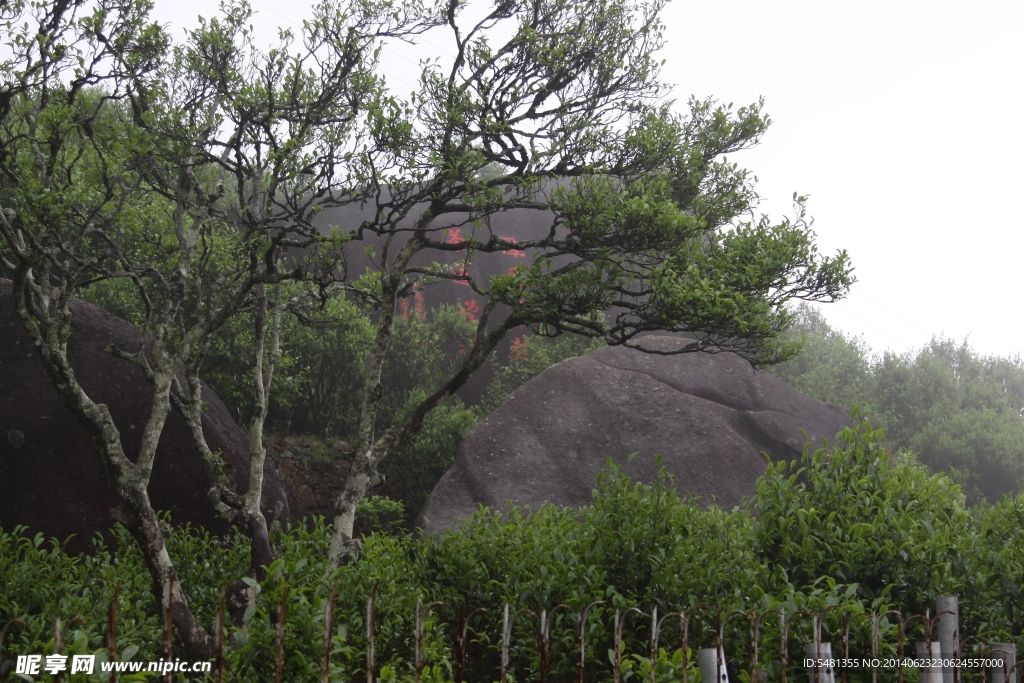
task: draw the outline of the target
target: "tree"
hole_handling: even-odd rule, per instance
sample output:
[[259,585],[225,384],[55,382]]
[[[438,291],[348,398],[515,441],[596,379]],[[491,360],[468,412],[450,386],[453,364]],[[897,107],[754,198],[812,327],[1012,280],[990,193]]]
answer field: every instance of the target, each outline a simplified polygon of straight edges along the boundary
[[771,367],[768,371],[802,393],[817,400],[838,404],[848,411],[855,404],[865,410],[874,400],[874,381],[872,371],[871,350],[862,339],[848,336],[830,327],[821,310],[802,303],[793,310],[795,321],[787,333],[788,338],[802,341],[801,353],[790,360]]
[[[706,101],[691,100],[688,115],[677,114],[666,100],[654,54],[663,45],[662,0],[571,2],[567,0],[523,0],[497,3],[476,24],[461,21],[465,4],[451,0],[443,17],[454,57],[449,69],[428,62],[401,125],[392,114],[377,124],[377,149],[366,157],[371,179],[369,219],[345,233],[353,240],[376,238],[384,244],[371,278],[376,338],[367,357],[354,465],[337,503],[330,557],[337,563],[349,554],[355,512],[379,463],[420,428],[426,416],[463,386],[510,330],[523,325],[542,335],[579,334],[642,349],[642,334],[660,329],[693,336],[685,351],[733,350],[758,363],[778,362],[796,350],[778,338],[792,320],[784,305],[790,299],[831,300],[843,296],[852,280],[847,256],[819,257],[799,197],[797,217],[793,221],[742,220],[757,205],[751,177],[724,156],[756,144],[769,123],[758,104],[734,110]],[[404,422],[377,425],[382,375],[399,300],[442,279],[465,283],[485,302],[478,314],[475,339],[460,368],[421,401]],[[475,254],[531,252],[533,262],[483,283],[469,269]],[[514,208],[536,213],[537,237],[516,243],[493,233],[489,218]],[[422,264],[452,252],[462,255],[455,265]]]
[[1003,495],[1021,491],[1024,484],[1024,421],[1021,417],[1021,408],[1024,404],[1024,368],[1019,360],[982,356],[965,341],[959,344],[947,339],[935,338],[920,351],[901,354],[885,353],[873,369],[877,384],[876,409],[885,421],[888,439],[916,453],[922,462],[936,471],[955,471],[971,503],[997,500]]
[[[278,46],[262,52],[250,43],[247,4],[231,3],[174,49],[158,27],[147,23],[145,0],[45,3],[6,4],[4,37],[12,49],[0,95],[3,264],[12,271],[18,316],[32,335],[53,385],[97,440],[165,604],[173,600],[175,624],[192,653],[208,652],[211,640],[191,614],[145,490],[164,419],[172,408],[183,413],[212,468],[213,497],[224,514],[246,522],[257,548],[268,549],[258,501],[263,459],[262,433],[281,313],[343,296],[362,307],[374,325],[360,395],[355,463],[338,501],[329,558],[335,564],[352,555],[354,516],[380,461],[418,432],[427,416],[462,387],[510,331],[522,325],[549,337],[569,332],[642,349],[642,334],[660,330],[692,336],[686,352],[733,350],[762,365],[788,358],[796,347],[779,339],[793,318],[784,305],[792,299],[832,300],[845,294],[852,280],[847,256],[820,257],[799,197],[794,220],[748,219],[758,202],[751,177],[724,156],[757,144],[769,123],[759,104],[733,109],[694,99],[687,114],[674,113],[653,55],[663,45],[662,0],[525,0],[497,2],[481,21],[463,26],[463,1],[424,7],[414,0],[319,4],[298,39],[284,30]],[[95,404],[76,383],[66,355],[70,297],[96,280],[124,280],[142,303],[143,348],[112,351],[144,367],[153,385],[154,405],[140,456],[132,463],[104,406]],[[462,282],[485,301],[460,366],[394,422],[378,425],[383,370],[400,300],[444,280]],[[213,333],[247,307],[254,312],[254,417],[250,427],[251,482],[245,495],[226,490],[200,429],[202,364]],[[455,55],[449,69],[425,63],[418,89],[407,103],[389,94],[374,68],[380,39],[408,40],[433,27],[447,27]],[[514,208],[536,213],[538,236],[517,244],[490,231],[491,217]],[[476,254],[531,252],[532,262],[484,282],[469,269]],[[316,218],[328,207],[362,204],[360,222],[320,231]],[[372,271],[349,273],[350,255],[369,243],[380,245]],[[458,253],[454,267],[429,261]]]
[[[11,272],[16,313],[32,338],[53,386],[97,442],[108,473],[122,501],[121,514],[141,546],[163,606],[173,605],[173,621],[191,655],[209,658],[214,642],[190,610],[146,490],[157,446],[169,410],[179,410],[210,465],[212,501],[228,520],[243,524],[251,533],[253,574],[272,560],[266,523],[260,510],[264,458],[262,431],[277,352],[282,307],[302,305],[306,294],[287,292],[283,283],[317,276],[319,248],[335,245],[311,226],[310,219],[323,205],[353,200],[348,192],[334,192],[359,166],[337,173],[340,158],[364,140],[362,117],[380,95],[373,49],[379,37],[423,29],[415,3],[397,10],[386,3],[318,7],[297,53],[288,52],[293,37],[282,33],[281,48],[262,53],[249,44],[245,4],[227,5],[223,19],[205,22],[174,50],[159,27],[148,22],[146,0],[76,0],[52,3],[20,1],[3,5],[5,59],[0,97],[0,231],[4,268]],[[67,356],[73,296],[96,281],[127,281],[139,303],[144,344],[138,349],[110,349],[115,355],[141,365],[153,387],[153,404],[138,455],[130,459],[107,407],[92,400],[78,383]],[[229,489],[218,455],[209,450],[202,431],[202,365],[214,332],[246,307],[254,314],[253,383],[255,414],[251,423],[249,489],[243,494]],[[309,260],[284,265],[281,257],[287,248],[312,249]]]
[[[147,23],[145,5],[138,3],[36,3],[5,3],[3,84],[0,88],[0,232],[4,239],[3,264],[12,274],[15,311],[33,340],[49,378],[63,400],[98,443],[108,473],[122,501],[122,513],[142,548],[163,604],[175,603],[174,621],[184,640],[197,652],[209,652],[211,640],[195,620],[179,586],[147,490],[159,436],[170,407],[170,388],[185,360],[194,354],[202,335],[187,334],[168,349],[194,250],[179,219],[179,267],[159,261],[167,235],[158,231],[167,227],[159,202],[148,202],[139,196],[143,183],[132,163],[132,153],[144,154],[153,142],[131,120],[122,104],[133,86],[151,78],[168,44],[160,29]],[[153,405],[136,459],[130,460],[107,406],[94,402],[79,385],[67,355],[67,340],[71,333],[70,303],[78,288],[111,270],[139,281],[140,271],[165,283],[163,302],[147,298],[146,345],[135,354],[153,382]],[[139,252],[150,258],[142,269],[131,268],[136,255],[119,250],[113,236],[136,228],[135,220],[144,226]],[[147,235],[151,221],[159,226]]]
[[1024,404],[1024,369],[1019,358],[1002,358],[978,354],[966,341],[959,344],[947,339],[934,338],[923,348],[901,354],[887,352],[875,357],[863,341],[833,330],[819,311],[802,305],[794,310],[797,321],[787,334],[804,342],[800,355],[769,370],[799,391],[819,400],[838,403],[848,408],[857,403],[885,433],[892,450],[905,449],[933,470],[954,473],[972,504],[1020,491],[1024,483],[1024,422],[1021,418],[1021,408]]

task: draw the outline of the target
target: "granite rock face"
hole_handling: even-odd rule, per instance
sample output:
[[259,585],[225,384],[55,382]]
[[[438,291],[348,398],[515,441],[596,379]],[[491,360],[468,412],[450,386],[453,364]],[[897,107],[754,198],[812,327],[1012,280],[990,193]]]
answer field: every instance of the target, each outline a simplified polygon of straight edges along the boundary
[[[473,239],[485,243],[493,236],[518,243],[541,239],[548,235],[555,217],[552,212],[529,208],[517,208],[496,214],[476,228],[467,226],[443,228],[452,223],[462,221],[464,217],[459,214],[438,216],[432,224],[439,228],[430,236],[453,245]],[[517,265],[529,265],[541,249],[528,248],[492,253],[474,251],[466,268],[467,252],[464,248],[451,251],[424,250],[411,257],[410,266],[427,267],[436,262],[451,268],[456,272],[463,270],[485,287],[493,276],[509,273]],[[475,293],[465,281],[443,281],[413,293],[398,302],[398,315],[405,317],[426,313],[442,305],[455,306],[469,321],[475,321],[486,304],[485,298]],[[380,267],[379,256],[384,250],[385,237],[367,233],[362,240],[348,244],[345,265],[350,276],[358,276],[369,268],[375,270]],[[326,208],[317,215],[315,222],[325,233],[334,225],[349,230],[357,228],[362,222],[374,218],[372,205],[351,205]],[[493,376],[493,364],[486,364],[458,391],[458,395],[469,404],[476,404],[484,395]],[[422,205],[413,209],[398,225],[401,231],[395,233],[390,248],[394,254],[413,235],[413,227],[427,206]],[[501,363],[507,362],[514,339],[529,334],[524,328],[518,328],[500,342],[493,355]],[[491,316],[492,325],[504,320],[509,310],[500,304]],[[572,261],[571,256],[561,256],[553,260],[554,268]],[[363,247],[372,247],[372,257]]]
[[[98,448],[74,415],[65,407],[46,377],[41,360],[14,312],[9,281],[0,281],[0,527],[9,531],[16,525],[27,525],[29,533],[62,538],[75,534],[68,550],[75,552],[90,550],[92,537],[109,529],[113,522],[111,511],[119,502],[105,471]],[[91,304],[77,300],[72,303],[73,332],[68,344],[70,359],[83,389],[98,402],[108,404],[131,460],[137,458],[143,428],[152,403],[150,386],[138,365],[112,357],[105,349],[112,343],[127,351],[137,350],[142,338],[131,324]],[[173,523],[200,525],[214,533],[227,532],[227,526],[209,503],[206,493],[210,485],[202,457],[194,447],[184,420],[172,410],[162,434],[148,491],[155,510],[170,510]],[[209,407],[203,418],[204,431],[211,449],[221,450],[236,490],[244,492],[248,476],[248,439],[210,388],[202,394]],[[268,523],[289,521],[288,501],[274,468],[267,463],[261,504]]]
[[266,441],[268,459],[273,462],[288,498],[290,517],[293,524],[305,519],[310,523],[313,517],[322,516],[329,522],[333,520],[336,500],[344,485],[351,464],[353,452],[349,444],[335,440],[321,440],[303,436],[289,437],[270,435]]
[[[731,353],[690,353],[671,356],[650,354],[620,347],[609,347],[556,364],[522,386],[465,437],[454,465],[435,487],[421,513],[420,523],[429,534],[454,526],[480,506],[503,507],[509,501],[533,510],[545,502],[579,507],[590,503],[597,476],[612,457],[634,481],[654,481],[658,475],[654,457],[659,453],[678,490],[698,496],[702,504],[731,508],[754,494],[756,478],[765,472],[764,451],[774,459],[791,459],[801,453],[805,442],[801,429],[816,443],[833,438],[851,419],[841,407],[811,400],[769,374],[755,371],[747,361]],[[686,341],[671,337],[646,337],[643,346],[664,352],[679,348]]]

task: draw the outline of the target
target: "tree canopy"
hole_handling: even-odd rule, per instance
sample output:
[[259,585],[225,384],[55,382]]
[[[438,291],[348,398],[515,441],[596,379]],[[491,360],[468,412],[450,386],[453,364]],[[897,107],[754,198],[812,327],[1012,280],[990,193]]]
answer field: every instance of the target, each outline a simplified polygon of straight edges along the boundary
[[1024,491],[1024,421],[1020,415],[1024,404],[1024,366],[1020,359],[982,355],[969,344],[935,336],[924,348],[900,354],[888,352],[875,356],[862,340],[847,336],[831,328],[820,312],[806,306],[796,310],[797,322],[788,334],[805,340],[802,355],[769,370],[791,385],[811,397],[845,406],[860,405],[876,425],[883,427],[893,451],[905,448],[933,470],[951,473],[960,481],[971,502],[995,501],[1002,495]]

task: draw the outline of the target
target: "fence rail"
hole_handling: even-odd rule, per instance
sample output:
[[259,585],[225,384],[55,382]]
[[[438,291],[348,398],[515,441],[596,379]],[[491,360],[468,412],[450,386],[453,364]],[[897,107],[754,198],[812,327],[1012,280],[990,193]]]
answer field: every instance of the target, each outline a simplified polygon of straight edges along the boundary
[[[656,606],[649,614],[636,607],[615,611],[612,623],[612,671],[615,683],[622,683],[624,629],[630,617],[649,621],[650,643],[644,654],[657,663],[665,624],[678,621],[683,672],[690,681],[691,626],[696,615],[702,615],[712,627],[713,644],[696,652],[702,683],[729,683],[728,670],[740,671],[741,661],[726,661],[726,630],[737,620],[749,622],[748,662],[741,663],[753,683],[766,681],[759,656],[762,628],[769,618],[778,624],[778,660],[781,683],[789,683],[790,637],[795,624],[810,624],[813,638],[804,644],[802,662],[810,683],[835,683],[837,672],[844,683],[852,671],[870,669],[872,683],[877,683],[879,671],[895,670],[898,683],[904,683],[906,671],[917,669],[920,683],[961,683],[964,670],[988,670],[991,683],[1017,683],[1019,670],[1024,660],[1016,660],[1016,644],[989,642],[977,635],[960,639],[957,597],[939,597],[935,613],[904,616],[900,610],[851,612],[847,606],[835,605],[820,611],[771,609],[763,611],[731,609],[706,605],[660,614]],[[577,610],[563,603],[538,613],[529,609],[514,610],[505,602],[502,612],[500,683],[509,683],[512,640],[516,621],[527,616],[537,622],[539,643],[539,682],[547,683],[552,626],[559,611],[576,615],[575,641],[577,683],[584,683],[586,664],[586,628],[593,609],[607,602],[597,600]],[[485,608],[470,609],[460,604],[454,632],[454,683],[463,683],[471,623],[477,616],[490,612]],[[420,683],[424,667],[425,626],[429,611],[446,603],[434,601],[426,604],[419,598],[415,610],[412,672],[414,683]],[[366,602],[365,682],[376,682],[375,646],[377,627],[376,587]],[[287,582],[276,610],[274,681],[282,683],[288,588]],[[331,683],[336,587],[326,605],[322,662],[322,683]],[[222,683],[224,675],[225,598],[223,590],[215,619],[215,656],[211,674],[216,683]],[[850,629],[864,620],[870,628],[871,657],[850,656]],[[108,610],[107,661],[117,661],[118,592],[117,588]],[[833,654],[832,642],[824,640],[823,627],[832,609],[838,612],[841,653]],[[164,611],[163,661],[173,661],[172,603]],[[883,626],[894,626],[897,638],[895,658],[879,656]],[[54,624],[54,654],[60,654],[66,629],[85,620],[78,617],[64,622],[58,615]],[[920,621],[926,640],[917,642],[913,656],[906,653],[908,630]],[[26,626],[22,619],[11,619],[0,631],[0,662],[6,637],[15,626]],[[656,665],[649,666],[649,683],[656,683]],[[173,671],[162,674],[165,683],[173,681]],[[117,671],[111,671],[109,682],[117,683]]]

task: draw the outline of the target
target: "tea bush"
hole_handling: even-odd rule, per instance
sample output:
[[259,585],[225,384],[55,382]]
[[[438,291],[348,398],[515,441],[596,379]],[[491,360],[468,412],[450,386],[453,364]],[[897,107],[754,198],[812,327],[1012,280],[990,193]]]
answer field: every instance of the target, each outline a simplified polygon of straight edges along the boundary
[[924,613],[937,596],[961,592],[966,575],[972,521],[958,486],[943,475],[931,475],[921,466],[893,463],[882,447],[883,434],[863,421],[857,429],[846,429],[839,437],[841,449],[811,451],[808,445],[800,461],[769,463],[765,477],[760,479],[753,505],[757,553],[772,569],[772,582],[806,587],[819,577],[830,577],[839,584],[857,586],[857,595],[869,602],[884,596],[914,613]]
[[[837,605],[856,611],[900,606],[907,613],[933,608],[936,594],[960,595],[963,633],[1021,642],[1024,620],[1019,600],[1024,580],[1024,497],[976,509],[967,508],[958,486],[942,474],[932,475],[911,459],[893,457],[885,451],[881,434],[865,423],[840,435],[836,445],[806,452],[793,463],[771,463],[747,506],[727,511],[678,497],[668,476],[646,483],[631,482],[613,462],[599,480],[590,506],[577,510],[546,506],[536,511],[482,509],[459,528],[433,538],[367,535],[359,561],[331,572],[325,554],[331,531],[320,519],[311,529],[293,528],[273,537],[280,558],[270,568],[242,627],[229,627],[227,657],[234,681],[272,681],[277,606],[286,597],[284,681],[320,681],[326,603],[337,590],[331,643],[333,680],[358,680],[365,673],[366,599],[374,593],[377,607],[376,652],[381,680],[410,680],[414,653],[413,627],[417,599],[444,602],[428,611],[424,640],[427,680],[452,680],[459,605],[486,608],[471,621],[467,680],[496,680],[500,669],[502,608],[507,601],[515,617],[510,658],[514,680],[535,678],[539,662],[538,618],[543,609],[551,616],[551,681],[575,679],[576,614],[589,605],[586,635],[589,681],[611,678],[614,614],[634,607],[663,614],[700,605],[793,612]],[[162,633],[147,574],[132,539],[122,528],[115,531],[116,545],[89,556],[69,557],[55,544],[16,529],[0,536],[0,623],[19,616],[28,624],[13,630],[0,657],[0,677],[7,676],[16,654],[51,652],[53,617],[82,616],[65,637],[71,649],[102,653],[107,604],[120,583],[119,649],[143,660],[158,657]],[[182,580],[202,621],[212,625],[222,587],[245,577],[249,551],[242,535],[219,540],[189,528],[170,535],[170,553],[195,560],[182,565]],[[634,678],[649,672],[650,617],[624,616],[624,671]],[[678,619],[669,619],[664,628],[656,667],[659,680],[682,680]],[[760,632],[761,656],[770,679],[778,677],[778,621],[766,619]],[[746,662],[749,624],[733,618],[726,630],[727,653],[732,662]],[[691,650],[714,643],[713,612],[699,612],[690,625]],[[869,653],[866,628],[852,630],[851,651]],[[810,622],[795,623],[790,636],[794,644],[810,639]],[[824,626],[826,637],[838,641],[838,613],[832,610]],[[383,516],[395,511],[378,505]]]

